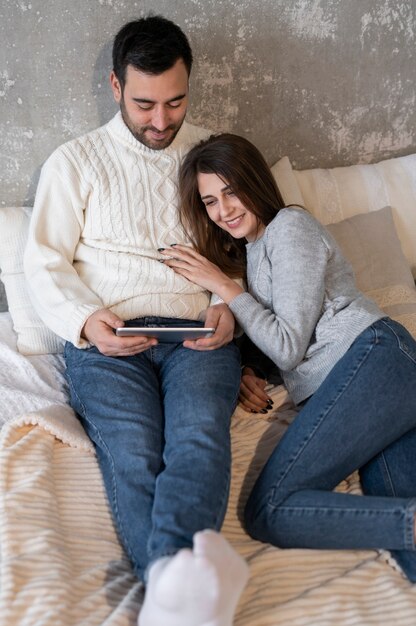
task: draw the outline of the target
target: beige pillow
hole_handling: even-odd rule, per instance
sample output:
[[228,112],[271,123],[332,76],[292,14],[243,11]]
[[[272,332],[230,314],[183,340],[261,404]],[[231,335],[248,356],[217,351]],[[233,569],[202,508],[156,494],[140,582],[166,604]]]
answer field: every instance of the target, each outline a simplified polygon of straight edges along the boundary
[[398,236],[395,229],[391,207],[386,207],[380,210],[351,217],[334,224],[328,224],[326,227],[338,243],[344,255],[352,264],[358,288],[364,292],[393,285],[402,284],[414,289],[414,283],[411,271],[402,250]]
[[300,171],[293,170],[305,207],[313,213],[321,223],[326,224],[338,222],[353,215],[372,212],[385,206],[391,206],[393,210],[393,217],[404,254],[413,273],[416,278],[416,154],[394,158],[370,165],[357,165],[327,169],[312,169]]
[[17,348],[22,354],[29,355],[63,352],[64,341],[47,328],[37,314],[30,300],[23,268],[23,256],[27,238],[31,209],[19,207],[8,207],[0,209],[0,258],[1,278],[5,287],[10,314],[12,318],[14,330],[17,334]]
[[336,240],[344,255],[352,264],[358,288],[364,292],[375,301],[386,314],[400,323],[416,337],[416,290],[412,274],[402,250],[394,225],[391,208],[387,207],[380,210],[365,214],[357,215],[326,227]]
[[416,290],[414,286],[410,287],[402,285],[395,285],[369,291],[367,295],[372,298],[385,313],[393,319],[399,322],[416,338]]

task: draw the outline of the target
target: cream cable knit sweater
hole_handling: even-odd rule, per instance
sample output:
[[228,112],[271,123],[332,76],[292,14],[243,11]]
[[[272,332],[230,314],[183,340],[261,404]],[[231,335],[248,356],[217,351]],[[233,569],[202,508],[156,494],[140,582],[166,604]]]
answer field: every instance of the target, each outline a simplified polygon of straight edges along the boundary
[[61,337],[80,348],[89,345],[79,335],[88,316],[104,306],[125,320],[147,315],[197,319],[209,303],[209,293],[176,274],[168,267],[158,261],[161,257],[156,249],[174,243],[186,243],[183,231],[178,222],[176,178],[181,159],[193,144],[209,135],[208,131],[184,123],[173,143],[166,150],[156,151],[148,148],[136,140],[123,121],[119,112],[108,124],[61,146],[52,154],[43,167],[37,191],[25,257],[25,270],[34,305],[45,324]]

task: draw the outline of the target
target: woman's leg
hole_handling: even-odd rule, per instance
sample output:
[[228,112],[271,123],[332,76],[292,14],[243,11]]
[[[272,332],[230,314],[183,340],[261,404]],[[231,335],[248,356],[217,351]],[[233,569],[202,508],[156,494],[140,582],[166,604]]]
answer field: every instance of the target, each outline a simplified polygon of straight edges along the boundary
[[[299,414],[271,456],[260,476],[247,503],[246,512],[247,530],[256,538],[283,547],[336,548],[387,548],[403,550],[414,550],[414,518],[416,510],[416,485],[413,479],[414,471],[410,472],[407,491],[405,497],[391,497],[386,493],[370,496],[358,496],[336,493],[331,490],[356,469],[364,466],[391,444],[416,427],[416,342],[394,322],[381,320],[361,334]],[[405,462],[397,458],[402,474],[410,471]]]
[[[393,497],[409,498],[414,497],[416,481],[416,429],[413,429],[389,446],[359,470],[364,494],[375,496],[386,495]],[[391,550],[392,553],[410,580],[416,583],[416,550]]]

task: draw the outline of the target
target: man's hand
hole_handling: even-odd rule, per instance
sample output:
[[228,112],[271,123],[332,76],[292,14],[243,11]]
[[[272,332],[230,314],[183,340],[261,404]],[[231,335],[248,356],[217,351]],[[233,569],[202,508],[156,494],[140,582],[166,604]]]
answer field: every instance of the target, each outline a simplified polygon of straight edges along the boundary
[[231,342],[233,338],[235,323],[234,317],[229,308],[226,304],[216,304],[208,308],[206,312],[205,327],[212,327],[216,329],[214,334],[208,338],[203,338],[195,340],[188,340],[183,343],[184,347],[199,351],[208,350],[213,350],[221,347]]
[[124,326],[124,322],[108,309],[100,309],[92,314],[87,320],[83,328],[81,335],[97,348],[101,353],[107,356],[130,356],[144,351],[158,343],[156,339],[147,337],[136,336],[128,337],[117,337],[114,332],[114,329]]
[[264,390],[267,383],[266,379],[259,378],[250,367],[244,367],[240,388],[239,401],[242,408],[247,412],[252,413],[256,413],[260,412],[265,413],[271,408],[272,402],[271,398],[266,393]]

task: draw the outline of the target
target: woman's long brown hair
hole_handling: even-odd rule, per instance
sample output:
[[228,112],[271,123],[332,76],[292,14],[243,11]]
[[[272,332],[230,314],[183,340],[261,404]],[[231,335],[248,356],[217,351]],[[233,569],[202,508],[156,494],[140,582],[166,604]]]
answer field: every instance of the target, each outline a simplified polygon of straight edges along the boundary
[[267,226],[285,205],[277,185],[265,160],[257,148],[245,138],[232,134],[227,133],[212,136],[193,147],[183,160],[179,174],[180,214],[181,222],[196,250],[218,266],[230,277],[243,277],[245,273],[245,239],[235,239],[211,220],[199,194],[197,177],[199,173],[212,173],[218,175],[233,191],[245,207],[257,217],[260,224]]

